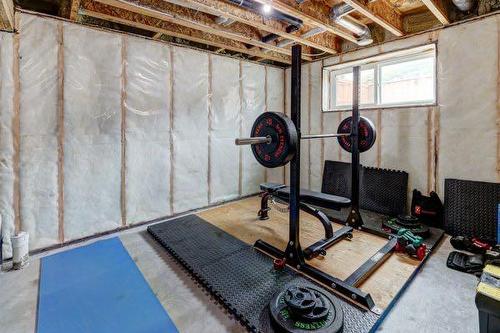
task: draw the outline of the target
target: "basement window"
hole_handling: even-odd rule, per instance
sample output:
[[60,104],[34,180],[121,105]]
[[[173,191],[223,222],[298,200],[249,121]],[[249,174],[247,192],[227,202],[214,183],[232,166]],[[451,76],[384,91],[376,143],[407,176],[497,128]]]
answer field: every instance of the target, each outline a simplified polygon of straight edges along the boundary
[[352,105],[353,74],[352,67],[360,66],[360,109],[392,107],[401,107],[431,105],[436,103],[436,59],[435,44],[413,49],[389,53],[357,61],[331,66],[323,67],[323,111],[338,111],[351,109]]

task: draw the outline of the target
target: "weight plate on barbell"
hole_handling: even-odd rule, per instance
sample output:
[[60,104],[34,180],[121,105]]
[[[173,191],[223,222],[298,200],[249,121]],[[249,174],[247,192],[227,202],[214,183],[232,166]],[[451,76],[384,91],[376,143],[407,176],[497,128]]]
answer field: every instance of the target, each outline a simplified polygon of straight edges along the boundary
[[295,156],[298,139],[296,129],[292,121],[282,113],[270,112],[265,112],[258,117],[254,123],[251,132],[251,137],[271,137],[271,143],[256,144],[252,145],[252,151],[255,157],[260,164],[267,168],[273,168],[285,165]]
[[[376,129],[372,122],[368,118],[360,117],[358,129],[358,141],[359,153],[364,152],[370,149],[374,144],[376,140]],[[350,133],[351,131],[352,117],[346,117],[340,124],[338,128],[337,133],[341,134],[344,133]],[[351,136],[341,136],[337,138],[340,146],[346,151],[351,152]]]

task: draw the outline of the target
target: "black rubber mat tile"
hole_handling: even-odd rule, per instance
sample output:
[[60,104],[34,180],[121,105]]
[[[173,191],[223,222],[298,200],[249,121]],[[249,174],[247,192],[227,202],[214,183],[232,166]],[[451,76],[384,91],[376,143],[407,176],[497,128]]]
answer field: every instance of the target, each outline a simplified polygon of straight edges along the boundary
[[[287,268],[281,271],[274,271],[272,259],[257,251],[251,246],[243,242],[196,216],[192,215],[157,224],[148,228],[153,237],[197,279],[199,283],[215,297],[234,316],[251,332],[273,332],[269,319],[268,304],[274,295],[291,283],[314,284],[308,280]],[[346,302],[341,298],[331,296],[338,299],[345,314],[344,333],[358,333],[369,332],[380,317],[376,314]]]
[[445,179],[445,218],[444,225],[446,232],[453,236],[457,235],[475,237],[494,242],[497,240],[498,206],[500,203],[500,183],[493,183],[452,179]]
[[[408,172],[378,168],[360,166],[360,208],[387,215],[395,216],[405,213],[407,202]],[[350,198],[351,196],[351,163],[332,161],[325,161],[323,174],[322,191],[324,193]]]

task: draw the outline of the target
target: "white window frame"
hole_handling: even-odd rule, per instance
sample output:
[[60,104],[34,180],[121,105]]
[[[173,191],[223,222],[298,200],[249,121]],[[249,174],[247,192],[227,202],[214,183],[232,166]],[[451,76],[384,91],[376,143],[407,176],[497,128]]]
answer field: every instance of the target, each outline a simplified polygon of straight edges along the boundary
[[[351,72],[353,67],[360,66],[361,71],[374,67],[374,73],[375,89],[374,94],[375,104],[360,104],[360,109],[377,109],[390,108],[413,107],[437,105],[437,83],[436,62],[437,56],[435,43],[426,45],[405,50],[392,52],[368,58],[335,65],[327,66],[323,66],[322,109],[323,112],[333,112],[349,110],[353,107],[349,105],[341,106],[335,106],[335,102],[336,94],[334,93],[335,83],[335,76]],[[402,103],[381,103],[381,68],[388,65],[396,64],[419,59],[427,58],[433,56],[433,95],[431,99],[422,101],[410,101]],[[334,78],[332,83],[332,77]]]

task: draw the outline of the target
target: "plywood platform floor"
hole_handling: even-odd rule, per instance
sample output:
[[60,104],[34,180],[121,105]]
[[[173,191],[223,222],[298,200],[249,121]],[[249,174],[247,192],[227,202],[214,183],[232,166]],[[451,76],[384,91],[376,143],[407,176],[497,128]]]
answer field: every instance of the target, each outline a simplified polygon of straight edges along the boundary
[[[270,219],[264,221],[258,220],[257,213],[260,206],[260,197],[251,197],[198,213],[200,217],[248,244],[252,244],[258,239],[262,239],[280,249],[284,249],[288,240],[288,215],[273,209],[269,212]],[[343,240],[331,247],[324,258],[312,259],[309,263],[331,275],[342,279],[346,278],[387,243],[386,239],[365,232],[354,230],[352,240]],[[393,253],[390,258],[369,277],[360,287],[364,291],[370,293],[376,305],[381,308],[385,309],[420,263],[403,254]],[[301,211],[301,244],[304,249],[324,236],[324,230],[319,220]],[[340,225],[332,224],[334,230],[341,229]]]

